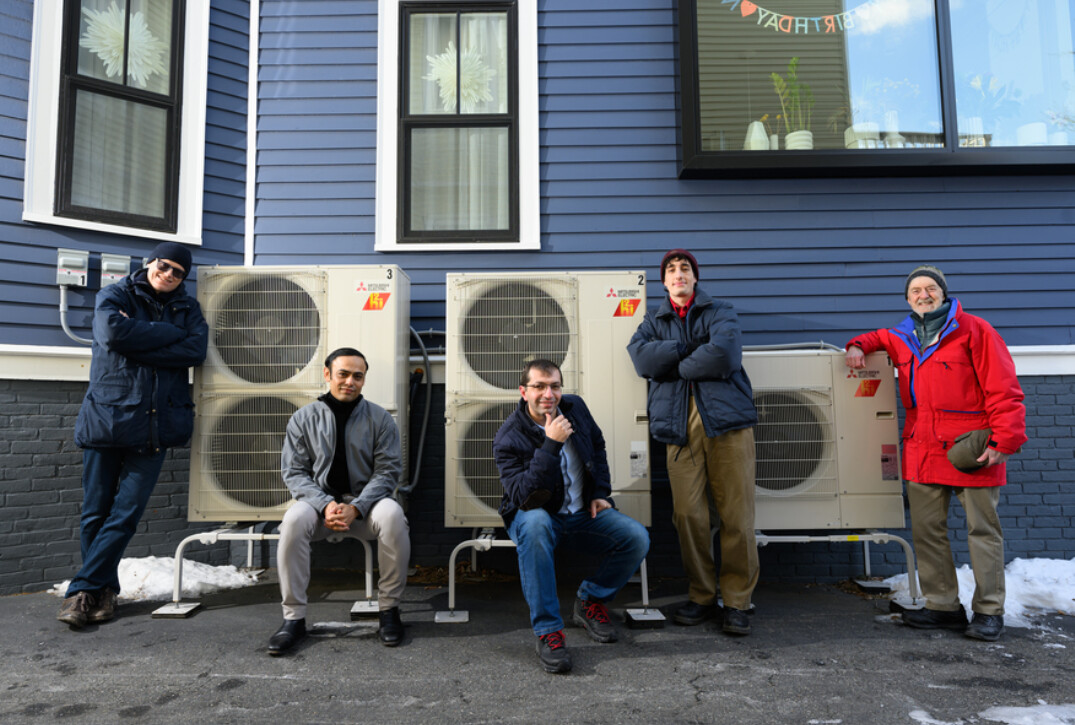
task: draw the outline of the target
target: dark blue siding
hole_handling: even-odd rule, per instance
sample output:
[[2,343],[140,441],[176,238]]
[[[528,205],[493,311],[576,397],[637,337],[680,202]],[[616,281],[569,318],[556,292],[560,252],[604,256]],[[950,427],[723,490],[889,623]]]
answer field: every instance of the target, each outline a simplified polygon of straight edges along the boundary
[[549,0],[539,4],[541,253],[374,253],[376,2],[263,2],[258,205],[256,263],[398,263],[413,279],[412,318],[416,328],[443,326],[444,275],[448,272],[510,269],[551,270],[609,267],[609,252],[616,252],[615,267],[647,269],[653,300],[662,294],[655,268],[664,250],[682,245],[696,252],[707,289],[736,303],[750,343],[766,343],[822,339],[841,345],[853,332],[894,323],[906,309],[901,298],[903,276],[918,262],[935,262],[948,274],[951,290],[968,308],[994,322],[1011,345],[1075,343],[1075,262],[1075,176],[949,177],[801,180],[677,180],[674,18],[671,0],[616,2]]
[[[69,322],[76,333],[87,338],[94,296],[98,285],[99,253],[112,252],[143,258],[156,244],[151,240],[22,222],[24,164],[33,7],[31,0],[6,0],[0,6],[0,261],[0,343],[64,346],[75,345],[60,329],[58,312],[59,292],[55,285],[56,249],[62,247],[91,250],[90,289],[73,289],[69,296]],[[196,264],[242,264],[244,230],[248,3],[243,0],[213,0],[211,8],[203,227],[203,246],[192,250]]]

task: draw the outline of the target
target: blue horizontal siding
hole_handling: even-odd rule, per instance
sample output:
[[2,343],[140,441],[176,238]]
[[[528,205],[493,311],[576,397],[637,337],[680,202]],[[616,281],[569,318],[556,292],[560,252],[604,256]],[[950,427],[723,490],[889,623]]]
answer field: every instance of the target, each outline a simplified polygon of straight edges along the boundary
[[1011,344],[1071,344],[1075,306],[1071,274],[1075,269],[1075,176],[877,178],[873,179],[678,180],[674,4],[669,0],[630,0],[616,3],[551,0],[539,4],[539,41],[541,252],[373,253],[377,59],[375,38],[376,2],[263,2],[259,135],[258,210],[255,257],[258,264],[401,264],[412,279],[412,324],[418,329],[443,327],[445,273],[469,271],[551,271],[607,268],[613,252],[616,267],[646,269],[652,302],[663,294],[655,267],[665,249],[684,245],[697,253],[705,286],[735,302],[750,343],[821,339],[841,344],[854,332],[895,322],[906,308],[900,296],[905,271],[922,260],[941,264],[955,295],[996,324]]
[[[0,261],[0,343],[57,346],[75,345],[60,329],[58,308],[59,292],[55,284],[57,248],[66,247],[91,251],[89,288],[70,289],[68,320],[75,333],[87,338],[95,294],[99,286],[100,256],[102,252],[125,254],[136,260],[148,254],[156,244],[152,240],[45,225],[28,224],[22,221],[27,106],[33,7],[31,0],[5,0],[0,7]],[[238,264],[242,262],[245,202],[245,141],[249,3],[244,0],[213,0],[211,7],[204,181],[203,246],[192,250],[195,264]],[[196,272],[190,284],[196,283]]]

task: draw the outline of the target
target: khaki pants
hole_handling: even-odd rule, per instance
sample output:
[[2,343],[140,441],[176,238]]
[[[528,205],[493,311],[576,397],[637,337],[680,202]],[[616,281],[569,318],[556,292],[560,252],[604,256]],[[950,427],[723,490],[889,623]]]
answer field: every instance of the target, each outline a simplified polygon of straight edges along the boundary
[[974,612],[989,615],[1003,615],[1005,595],[1004,555],[1002,530],[997,510],[1000,492],[1000,486],[980,487],[958,487],[943,485],[920,484],[908,481],[907,488],[914,545],[916,551],[920,583],[929,610],[956,611],[960,606],[957,575],[948,535],[948,511],[952,494],[956,495],[965,511],[968,531],[968,544],[975,585],[972,606]]
[[717,578],[710,546],[711,538],[710,508],[707,499],[708,489],[720,518],[720,539],[721,565],[719,579],[721,596],[726,607],[748,610],[759,575],[758,553],[754,533],[755,444],[753,428],[735,430],[713,438],[707,438],[693,398],[689,401],[688,442],[686,446],[667,445],[667,463],[673,500],[673,521],[679,537],[683,564],[689,578],[689,600],[702,605],[714,604],[717,594]]
[[378,591],[378,605],[381,612],[398,605],[405,587],[410,555],[409,527],[402,509],[394,499],[384,498],[373,505],[367,518],[355,520],[347,532],[337,532],[327,528],[317,511],[306,502],[296,501],[287,511],[279,528],[281,536],[277,552],[277,562],[282,598],[284,620],[304,619],[306,615],[307,591],[310,579],[310,551],[312,542],[323,540],[335,534],[370,541],[376,538],[379,570]]

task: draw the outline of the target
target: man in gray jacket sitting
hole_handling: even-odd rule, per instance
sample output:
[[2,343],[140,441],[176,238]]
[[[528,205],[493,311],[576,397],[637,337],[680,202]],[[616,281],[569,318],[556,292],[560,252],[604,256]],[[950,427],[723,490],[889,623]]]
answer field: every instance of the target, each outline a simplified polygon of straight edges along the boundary
[[410,554],[409,528],[403,510],[393,497],[401,471],[401,452],[399,431],[389,412],[361,397],[369,365],[362,353],[352,348],[339,348],[325,360],[324,377],[330,391],[294,413],[288,423],[281,464],[283,478],[295,501],[283,517],[277,554],[284,622],[269,640],[268,654],[277,656],[294,647],[306,634],[305,620],[310,569],[310,545],[335,533],[378,542],[380,641],[387,646],[397,646],[404,636],[398,605],[405,586]]

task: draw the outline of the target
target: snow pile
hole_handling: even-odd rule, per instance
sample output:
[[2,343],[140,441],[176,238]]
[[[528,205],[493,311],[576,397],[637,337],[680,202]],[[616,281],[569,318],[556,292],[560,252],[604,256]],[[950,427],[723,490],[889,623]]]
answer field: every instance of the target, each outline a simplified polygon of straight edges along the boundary
[[[119,597],[120,601],[150,600],[172,600],[174,586],[174,558],[156,557],[122,559],[119,568],[119,575],[121,590]],[[253,572],[241,571],[234,566],[214,566],[187,560],[183,560],[182,596],[194,597],[222,590],[250,586],[257,583],[257,575]],[[63,597],[70,583],[69,579],[54,586],[50,593]]]
[[[1015,559],[1006,566],[1006,595],[1004,621],[1006,626],[1029,628],[1035,625],[1032,618],[1047,614],[1075,615],[1075,560],[1038,559]],[[973,573],[969,565],[964,565],[957,570],[961,603],[969,616],[973,616],[971,601],[975,587]],[[906,573],[885,580],[892,588],[897,601],[909,601],[909,587]]]

